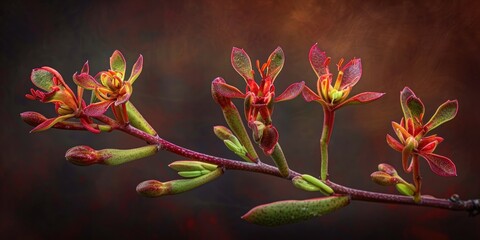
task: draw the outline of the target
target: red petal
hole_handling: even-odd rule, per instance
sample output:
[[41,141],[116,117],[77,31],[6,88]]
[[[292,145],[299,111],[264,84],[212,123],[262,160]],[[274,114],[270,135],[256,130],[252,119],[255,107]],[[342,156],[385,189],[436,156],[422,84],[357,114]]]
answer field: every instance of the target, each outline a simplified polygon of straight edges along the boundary
[[349,87],[353,87],[360,79],[362,74],[362,69],[361,60],[359,59],[353,59],[343,67],[342,71],[344,72],[341,84],[340,85],[340,89],[344,89]]
[[432,153],[435,149],[438,144],[438,142],[436,141],[432,141],[434,142],[431,142],[427,144],[421,148],[419,148],[422,153]]
[[302,93],[303,98],[308,102],[315,101],[316,101],[325,105],[327,105],[320,96],[313,92],[309,87],[305,86],[304,87]]
[[239,98],[243,99],[245,98],[245,94],[235,87],[225,83],[217,81],[213,81],[215,82],[212,82],[212,91],[216,92],[215,93],[220,95],[224,97],[231,98]]
[[418,149],[422,149],[426,145],[434,141],[437,141],[437,144],[442,143],[444,139],[440,137],[437,137],[437,135],[430,135],[432,136],[424,137],[419,141]]
[[75,73],[73,76],[73,81],[79,86],[88,90],[92,90],[97,86],[101,86],[92,76],[87,73],[83,73],[79,74]]
[[311,48],[309,54],[309,60],[311,65],[313,69],[319,78],[321,75],[328,74],[329,72],[328,67],[330,59],[331,58],[327,57],[325,52],[321,51],[321,49],[317,46],[316,42]]
[[335,109],[337,109],[345,105],[360,104],[364,103],[368,103],[378,99],[384,95],[386,93],[372,92],[364,92],[359,94],[358,94],[348,99],[342,103],[336,106]]
[[85,115],[94,117],[96,116],[100,116],[105,113],[108,109],[113,103],[113,101],[102,101],[104,102],[100,102],[94,103],[89,105],[83,110]]
[[67,114],[69,115],[64,115],[53,118],[48,119],[38,125],[33,129],[29,132],[37,132],[46,130],[52,127],[56,124],[58,123],[74,116],[74,114]]
[[303,81],[301,82],[292,84],[281,94],[276,98],[275,97],[275,102],[279,102],[283,101],[290,100],[298,96],[302,91],[304,87],[305,83]]
[[134,83],[134,82],[138,77],[142,71],[143,67],[143,57],[141,54],[133,66],[132,71],[130,77],[128,81],[132,84]]
[[404,147],[404,145],[403,145],[395,139],[389,135],[387,133],[386,138],[386,140],[389,146],[393,148],[395,150],[399,152],[402,152]]
[[88,61],[86,61],[82,68],[81,73],[89,74],[89,66]]
[[428,163],[432,171],[436,174],[442,176],[457,176],[455,164],[448,158],[440,155],[434,154],[428,153],[430,154],[421,154],[421,155]]

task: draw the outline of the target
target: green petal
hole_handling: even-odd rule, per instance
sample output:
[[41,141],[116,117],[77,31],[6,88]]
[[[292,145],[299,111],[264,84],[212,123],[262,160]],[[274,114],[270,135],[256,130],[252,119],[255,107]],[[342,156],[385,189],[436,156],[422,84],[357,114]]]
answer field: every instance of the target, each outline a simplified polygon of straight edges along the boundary
[[124,79],[126,68],[126,62],[124,57],[120,51],[116,49],[110,58],[110,66],[111,70],[121,73]]
[[53,80],[54,75],[50,72],[42,68],[36,68],[38,69],[33,69],[31,75],[31,80],[34,85],[43,90],[48,92],[49,91],[56,85]]

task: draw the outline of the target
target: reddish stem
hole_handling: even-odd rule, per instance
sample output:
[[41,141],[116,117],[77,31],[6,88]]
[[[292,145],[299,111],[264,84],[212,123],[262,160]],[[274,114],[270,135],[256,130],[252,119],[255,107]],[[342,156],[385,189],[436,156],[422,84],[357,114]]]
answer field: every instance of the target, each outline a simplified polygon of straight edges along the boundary
[[[302,174],[289,169],[289,175],[284,178],[277,168],[261,162],[255,163],[244,162],[218,157],[205,154],[181,147],[161,138],[157,136],[153,136],[129,125],[120,125],[112,119],[106,116],[102,116],[97,118],[99,120],[130,135],[137,137],[151,144],[158,144],[160,149],[172,152],[184,157],[223,166],[225,169],[238,170],[262,173],[290,180],[297,176]],[[479,213],[480,209],[480,200],[476,199],[463,201],[453,197],[450,199],[429,198],[425,197],[419,202],[415,202],[412,197],[397,195],[365,191],[346,187],[327,180],[326,183],[338,194],[349,194],[352,200],[397,204],[413,205],[417,206],[438,208],[461,211],[467,211],[474,215]]]

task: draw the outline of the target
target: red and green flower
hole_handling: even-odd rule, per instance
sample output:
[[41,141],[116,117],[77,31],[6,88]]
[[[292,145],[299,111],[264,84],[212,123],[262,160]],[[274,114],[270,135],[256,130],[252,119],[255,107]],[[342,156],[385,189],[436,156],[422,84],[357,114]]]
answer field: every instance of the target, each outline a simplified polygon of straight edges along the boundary
[[[95,133],[99,133],[101,131],[91,126],[93,122],[84,112],[86,106],[82,97],[83,95],[83,88],[79,87],[77,89],[77,95],[70,89],[58,71],[50,67],[42,67],[33,70],[31,74],[31,80],[33,84],[42,90],[31,89],[30,94],[26,94],[26,98],[33,100],[38,100],[45,103],[53,103],[55,106],[55,110],[58,116],[53,118],[47,119],[36,126],[31,132],[43,131],[48,129],[59,123],[71,118],[79,118],[82,125],[88,130]],[[82,69],[81,74],[88,74],[89,69],[87,62]]]
[[312,67],[318,78],[317,83],[317,92],[315,92],[306,86],[303,90],[303,96],[307,102],[315,101],[321,104],[330,111],[333,111],[347,105],[366,103],[373,101],[384,95],[384,93],[374,92],[364,92],[349,98],[348,97],[353,87],[357,84],[361,77],[362,73],[362,69],[361,60],[355,58],[348,62],[346,65],[342,66],[344,60],[343,58],[337,63],[338,74],[333,86],[332,83],[332,74],[330,73],[329,66],[331,58],[326,56],[326,53],[319,48],[315,43],[311,48],[309,54],[309,60]]
[[74,80],[77,85],[85,89],[93,91],[98,101],[87,106],[84,111],[86,115],[95,117],[104,114],[111,105],[114,114],[117,120],[122,123],[128,123],[128,117],[126,109],[126,103],[129,99],[133,90],[132,85],[141,73],[143,65],[143,56],[140,55],[133,67],[130,77],[125,81],[126,63],[125,59],[120,51],[116,50],[110,58],[110,70],[99,72],[95,77],[93,77],[87,73],[75,74],[74,76]]
[[292,84],[280,95],[276,97],[274,83],[276,78],[282,69],[284,64],[285,58],[283,50],[279,47],[274,50],[269,57],[266,63],[262,64],[257,60],[256,65],[261,79],[259,85],[254,78],[254,72],[250,58],[244,50],[234,47],[231,54],[231,63],[234,68],[244,79],[247,85],[245,93],[223,81],[219,80],[213,82],[213,88],[216,93],[227,98],[239,98],[244,99],[245,115],[250,127],[254,132],[255,137],[266,154],[271,154],[278,140],[278,133],[276,129],[272,124],[272,120],[271,116],[273,112],[274,103],[293,99],[301,93],[304,86],[304,82],[300,82]]
[[399,141],[396,140],[391,136],[387,134],[386,137],[387,142],[393,149],[402,153],[402,164],[404,171],[409,172],[415,167],[411,158],[420,156],[425,159],[429,165],[430,169],[436,174],[442,176],[456,176],[456,169],[455,165],[449,158],[433,153],[437,146],[443,139],[435,134],[427,136],[429,132],[444,123],[452,119],[456,116],[458,108],[458,104],[457,100],[449,100],[439,106],[437,110],[427,123],[423,124],[424,110],[424,105],[421,101],[410,88],[406,87],[400,93],[401,104],[404,116],[399,123],[392,122],[392,127],[397,136]]

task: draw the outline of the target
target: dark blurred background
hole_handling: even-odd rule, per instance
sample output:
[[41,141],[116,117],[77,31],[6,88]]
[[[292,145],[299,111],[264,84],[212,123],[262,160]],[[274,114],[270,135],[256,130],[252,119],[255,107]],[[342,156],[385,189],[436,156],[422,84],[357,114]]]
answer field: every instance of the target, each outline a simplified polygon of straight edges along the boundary
[[[209,154],[234,158],[211,131],[213,125],[225,124],[221,112],[210,96],[210,82],[220,75],[232,84],[244,90],[244,83],[230,65],[230,51],[233,46],[244,48],[253,60],[265,60],[273,49],[281,45],[286,55],[286,64],[277,80],[277,92],[281,92],[291,83],[304,80],[310,88],[315,86],[315,77],[307,58],[309,49],[316,41],[336,63],[341,58],[362,57],[363,77],[352,92],[377,91],[388,93],[380,100],[367,105],[341,109],[338,114],[330,148],[332,180],[345,185],[374,191],[393,192],[392,189],[376,186],[369,177],[379,163],[386,162],[400,168],[400,155],[385,144],[385,133],[392,133],[390,122],[400,120],[399,91],[405,86],[410,86],[425,103],[427,119],[435,112],[436,107],[448,99],[459,99],[460,107],[457,118],[434,131],[446,139],[435,152],[448,156],[457,164],[458,177],[447,178],[434,175],[423,160],[421,166],[424,179],[424,193],[446,198],[457,192],[462,198],[480,198],[480,162],[477,156],[480,114],[478,107],[480,64],[480,4],[476,1],[218,1],[193,1],[77,1],[73,2],[15,1],[1,4],[1,67],[2,81],[0,188],[0,232],[2,236],[26,239],[49,238],[143,238],[162,239],[166,237],[190,238],[257,239],[268,237],[286,238],[296,236],[341,239],[380,238],[391,239],[434,239],[479,238],[480,217],[470,218],[467,213],[416,207],[357,202],[333,214],[301,223],[275,228],[261,227],[243,222],[239,217],[256,205],[279,200],[312,198],[318,195],[300,191],[284,180],[253,173],[229,171],[221,179],[184,194],[153,199],[142,198],[135,191],[136,184],[148,179],[169,180],[178,177],[166,164],[183,158],[167,152],[117,167],[96,166],[79,167],[64,161],[65,150],[76,145],[89,145],[95,148],[128,148],[142,146],[143,142],[127,135],[115,132],[96,135],[85,132],[54,130],[33,134],[27,133],[33,128],[20,121],[19,112],[33,110],[54,117],[53,106],[27,100],[23,97],[32,86],[29,77],[31,69],[46,65],[57,69],[72,86],[71,76],[89,59],[92,73],[108,68],[108,58],[116,48],[124,52],[129,70],[140,53],[146,59],[143,72],[135,84],[132,100],[164,138],[180,145]],[[291,167],[297,171],[316,175],[319,170],[318,140],[321,131],[322,113],[319,105],[306,103],[300,98],[277,105],[273,119],[280,132],[280,140]]]

